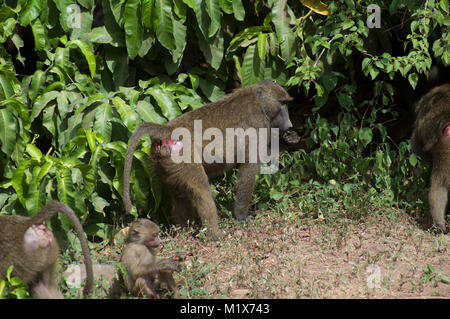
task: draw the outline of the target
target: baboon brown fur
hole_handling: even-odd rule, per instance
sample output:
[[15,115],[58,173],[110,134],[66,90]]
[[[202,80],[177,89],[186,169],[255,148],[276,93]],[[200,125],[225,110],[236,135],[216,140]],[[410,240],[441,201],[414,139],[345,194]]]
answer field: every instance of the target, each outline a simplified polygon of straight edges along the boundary
[[176,296],[177,292],[177,287],[172,275],[172,271],[180,271],[181,266],[179,262],[171,259],[157,259],[157,249],[161,242],[159,236],[159,226],[147,219],[137,219],[130,227],[121,256],[121,265],[126,268],[127,274],[124,281],[127,289],[133,296],[144,296],[148,298],[158,298],[156,290],[162,283],[167,285],[168,288],[173,291]]
[[85,264],[87,277],[84,289],[84,296],[87,297],[91,293],[93,282],[93,275],[92,264],[86,237],[82,227],[74,212],[66,204],[56,201],[51,201],[44,206],[39,212],[32,217],[26,217],[17,215],[5,216],[0,216],[0,277],[5,278],[7,269],[12,265],[14,267],[13,275],[22,279],[31,289],[32,298],[64,298],[57,286],[58,281],[56,269],[60,248],[52,233],[43,223],[46,220],[61,212],[66,216],[72,224],[77,235],[80,241]]
[[444,232],[448,231],[445,224],[445,213],[448,195],[448,187],[450,183],[450,83],[448,83],[434,88],[421,98],[416,106],[416,119],[411,141],[413,152],[427,159],[431,159],[432,165],[431,182],[428,197],[433,224]]
[[[218,216],[209,183],[209,178],[222,174],[237,165],[239,169],[237,177],[234,215],[239,221],[246,218],[254,187],[256,175],[259,169],[259,163],[252,163],[248,160],[249,138],[245,139],[244,143],[237,144],[233,149],[236,163],[236,149],[245,150],[245,161],[239,164],[225,163],[227,151],[225,146],[214,154],[222,159],[222,163],[215,162],[207,164],[202,157],[200,163],[194,161],[195,148],[202,155],[205,147],[210,141],[201,140],[201,145],[195,144],[194,135],[194,120],[201,120],[203,132],[209,128],[218,128],[226,137],[226,128],[232,128],[266,130],[270,145],[271,135],[271,128],[278,128],[281,133],[292,127],[286,104],[292,99],[285,89],[271,81],[263,81],[256,84],[237,90],[220,100],[213,102],[193,111],[185,113],[164,125],[160,125],[152,123],[143,123],[135,131],[130,140],[124,167],[124,189],[123,200],[126,211],[130,213],[131,205],[129,190],[129,184],[133,154],[140,139],[145,135],[149,135],[152,140],[152,158],[157,171],[171,191],[174,215],[181,223],[192,216],[192,209],[198,214],[211,239],[217,240],[223,237],[223,233],[218,226]],[[176,163],[169,157],[154,156],[156,148],[171,138],[172,131],[178,128],[185,128],[191,133],[192,157],[191,163]],[[184,149],[187,143],[182,140]]]

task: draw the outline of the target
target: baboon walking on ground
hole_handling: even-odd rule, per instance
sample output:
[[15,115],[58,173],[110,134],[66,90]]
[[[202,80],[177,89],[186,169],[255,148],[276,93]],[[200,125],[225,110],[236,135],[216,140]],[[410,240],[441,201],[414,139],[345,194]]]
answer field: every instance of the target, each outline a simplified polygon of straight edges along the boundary
[[434,88],[421,98],[416,106],[416,120],[411,140],[413,152],[425,158],[431,158],[432,164],[431,183],[428,195],[431,213],[434,225],[444,232],[447,232],[445,221],[445,211],[447,203],[448,193],[448,187],[450,184],[450,84],[445,84]]
[[[192,208],[198,213],[211,238],[216,240],[222,238],[223,234],[218,225],[218,218],[216,208],[211,191],[208,178],[221,174],[237,165],[239,169],[237,177],[236,196],[234,215],[239,221],[246,218],[260,163],[249,161],[250,152],[249,147],[251,142],[249,137],[235,143],[232,150],[222,145],[214,150],[216,161],[207,163],[203,157],[195,163],[195,151],[202,155],[210,142],[206,140],[196,141],[194,137],[195,121],[201,119],[202,135],[210,129],[219,129],[223,137],[228,129],[247,131],[249,129],[263,130],[267,133],[268,141],[264,147],[269,147],[271,136],[271,128],[279,129],[281,133],[292,127],[286,104],[292,99],[285,89],[270,80],[262,82],[237,90],[220,100],[206,105],[193,111],[185,113],[164,125],[160,125],[152,123],[144,123],[137,128],[130,140],[124,167],[124,188],[123,201],[127,212],[131,211],[131,203],[129,195],[129,183],[133,154],[140,139],[145,135],[149,135],[152,140],[152,158],[156,168],[162,178],[171,191],[174,208],[174,214],[182,221],[192,216]],[[181,140],[183,152],[188,151],[191,157],[191,162],[175,163],[171,157],[153,155],[161,145],[171,145],[169,141],[176,141],[178,137],[171,137],[173,131],[180,128],[186,128],[190,134],[191,141]],[[237,163],[237,154],[244,149],[245,154],[245,161]],[[230,153],[234,161],[226,162]]]

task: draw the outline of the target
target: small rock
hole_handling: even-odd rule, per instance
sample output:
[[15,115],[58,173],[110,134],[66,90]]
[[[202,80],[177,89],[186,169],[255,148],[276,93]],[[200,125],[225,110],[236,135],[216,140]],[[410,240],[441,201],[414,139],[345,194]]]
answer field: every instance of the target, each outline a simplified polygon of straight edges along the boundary
[[231,296],[238,298],[243,298],[247,296],[250,292],[250,290],[248,289],[235,289],[230,292]]
[[[86,270],[84,264],[74,264],[69,266],[63,275],[69,288],[77,288],[81,287],[81,283],[85,281],[86,277]],[[113,281],[115,273],[115,267],[110,265],[100,264],[94,264],[93,266],[94,280],[102,280],[102,278],[108,282],[111,286]]]

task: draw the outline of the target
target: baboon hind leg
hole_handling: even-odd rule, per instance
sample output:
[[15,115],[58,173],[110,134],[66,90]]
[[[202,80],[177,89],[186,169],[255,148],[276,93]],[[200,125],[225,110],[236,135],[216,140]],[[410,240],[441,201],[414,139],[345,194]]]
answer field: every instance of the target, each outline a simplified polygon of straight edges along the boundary
[[218,223],[218,216],[216,207],[210,187],[209,181],[204,169],[201,165],[198,165],[190,167],[190,175],[196,177],[187,179],[188,183],[187,188],[192,194],[191,200],[192,206],[200,217],[203,226],[207,228],[210,239],[217,240],[223,238],[224,234],[219,228]]
[[[189,199],[192,209],[194,209],[199,216],[203,226],[207,228],[208,234],[213,240],[217,240],[223,237],[223,233],[218,226],[218,217],[216,208],[210,186],[208,178],[202,164],[180,163],[174,165],[170,162],[162,162],[164,170],[167,174],[165,180],[168,186],[175,192],[174,196],[176,197]],[[175,200],[175,204],[181,204],[183,201]],[[182,214],[186,212],[186,208],[181,208]]]
[[445,225],[445,211],[447,203],[448,197],[447,182],[445,176],[440,171],[433,168],[431,179],[431,184],[428,197],[429,197],[430,211],[433,220],[433,224],[444,232],[448,232]]
[[255,183],[256,178],[259,168],[259,164],[251,163],[240,164],[237,178],[237,182],[236,199],[234,211],[234,214],[237,220],[245,220],[247,216],[249,206],[251,201]]
[[192,221],[196,218],[195,217],[190,200],[184,197],[177,197],[173,196],[172,199],[172,216],[176,223],[179,224],[186,226],[187,224],[188,219]]
[[41,274],[38,282],[32,286],[32,297],[36,299],[64,299],[63,295],[57,286],[56,270],[57,266],[55,262],[54,264],[50,266],[45,270]]

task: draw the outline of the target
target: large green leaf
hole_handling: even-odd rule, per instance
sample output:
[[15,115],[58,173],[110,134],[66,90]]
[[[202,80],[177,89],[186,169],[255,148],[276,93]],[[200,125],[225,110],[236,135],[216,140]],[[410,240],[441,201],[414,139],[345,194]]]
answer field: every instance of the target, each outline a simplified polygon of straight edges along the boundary
[[87,61],[88,65],[91,75],[92,79],[94,77],[96,69],[96,63],[95,56],[92,49],[91,48],[87,43],[81,40],[77,39],[76,40],[72,40],[67,43],[66,46],[69,47],[75,47],[79,48],[82,53]]
[[154,1],[156,0],[142,0],[142,22],[145,27],[152,30],[153,28],[153,19]]
[[205,1],[201,0],[193,0],[193,3],[195,7],[194,11],[195,13],[199,29],[205,38],[209,38],[209,34],[210,18],[206,9],[206,5]]
[[233,9],[232,0],[219,0],[220,7],[225,13],[229,14],[233,13]]
[[70,25],[71,31],[70,38],[71,40],[78,39],[85,39],[86,35],[87,34],[91,31],[91,27],[93,22],[93,16],[91,12],[85,11],[81,11],[80,13],[76,13],[77,15],[77,20],[73,21],[73,25]]
[[80,17],[78,15],[80,12],[80,8],[76,4],[76,0],[53,0],[59,12],[60,12],[59,19],[60,24],[64,31],[69,32],[69,29],[77,26],[78,22],[81,22],[76,20]]
[[264,60],[266,52],[267,39],[268,35],[267,33],[259,33],[258,36],[258,41],[257,43],[259,59]]
[[236,20],[240,21],[244,21],[245,17],[245,10],[242,3],[242,0],[232,0],[232,4],[234,15]]
[[111,43],[111,45],[116,46],[125,46],[125,37],[123,31],[116,21],[113,13],[110,6],[110,1],[106,0],[102,0],[103,15],[104,17],[105,28],[108,34],[113,40],[114,42]]
[[4,106],[8,105],[14,107],[18,114],[22,122],[23,127],[27,132],[29,129],[31,124],[31,120],[29,112],[29,110],[23,103],[18,100],[13,98],[10,98],[0,102],[0,106]]
[[290,18],[287,14],[287,0],[281,0],[275,2],[272,8],[272,22],[274,23],[277,37],[280,45],[281,53],[282,58],[288,63],[292,61],[292,60],[295,55],[295,34],[291,29],[289,24]]
[[264,61],[259,58],[258,51],[255,44],[248,47],[248,48],[245,54],[244,59],[242,65],[242,71],[241,75],[242,81],[242,86],[244,87],[258,82],[264,79]]
[[109,142],[111,140],[112,128],[112,123],[111,121],[113,117],[111,104],[109,103],[104,103],[98,107],[95,116],[94,127],[94,131],[97,133],[101,134],[105,140],[105,142]]
[[[82,221],[87,217],[86,210],[82,194],[73,184],[72,175],[71,165],[67,163],[61,161],[64,166],[60,166],[57,175],[56,173],[57,187],[57,194],[59,201],[66,203],[70,207],[74,209],[78,216]],[[66,231],[72,228],[71,224],[64,215],[58,215],[58,217]]]
[[123,100],[119,97],[117,96],[112,99],[112,101],[123,122],[130,132],[133,132],[136,128],[139,123],[138,122],[138,118],[132,107],[129,105]]
[[112,37],[108,32],[105,26],[101,26],[92,29],[88,36],[89,41],[93,43],[100,43],[107,44],[113,42],[113,38]]
[[44,0],[28,0],[25,7],[23,9],[20,13],[19,21],[22,26],[26,26],[30,24],[32,21],[38,17],[42,9],[44,4]]
[[212,37],[216,34],[220,27],[220,7],[219,0],[206,0],[206,10],[211,20],[208,31],[208,37]]
[[8,108],[2,108],[0,111],[0,135],[1,149],[9,158],[14,150],[15,143],[17,138],[18,126],[17,120],[12,111]]
[[28,158],[19,163],[18,167],[17,168],[14,172],[14,174],[12,180],[12,185],[18,196],[18,198],[21,204],[25,207],[25,202],[24,193],[25,195],[27,185],[26,180],[25,171],[31,166],[32,160],[33,159]]
[[216,101],[225,96],[225,92],[221,89],[219,87],[217,84],[212,82],[207,79],[199,78],[199,86],[202,92],[207,98],[209,100],[213,102]]
[[172,93],[168,92],[157,86],[155,86],[146,90],[145,93],[151,94],[157,102],[162,112],[165,117],[170,120],[182,114],[180,109],[174,100]]
[[179,64],[180,63],[183,56],[184,50],[186,46],[187,41],[186,40],[186,32],[187,28],[184,24],[179,21],[175,19],[173,21],[173,27],[175,43],[176,49],[175,50],[171,52],[172,56],[172,60],[173,62]]
[[167,122],[167,120],[155,111],[154,106],[150,103],[144,100],[142,100],[137,103],[136,111],[143,121],[148,122],[163,124]]
[[37,51],[45,49],[46,39],[45,31],[44,27],[39,19],[36,19],[32,24],[32,30],[34,38],[35,46],[35,51]]
[[197,35],[199,39],[199,46],[206,60],[215,70],[219,69],[223,59],[224,53],[224,39],[223,34],[220,30],[214,37],[206,39],[201,33],[197,32]]
[[170,51],[172,51],[176,49],[175,39],[174,34],[173,20],[172,9],[170,0],[155,0],[155,11],[158,22],[156,28],[156,33],[158,41],[166,48]]
[[124,16],[124,24],[126,44],[128,54],[130,59],[134,59],[138,53],[142,43],[143,33],[141,21],[141,13],[140,0],[127,0],[125,5]]
[[62,79],[60,75],[60,79],[63,81],[67,81],[67,74],[71,72],[72,64],[70,61],[70,52],[69,48],[65,48],[59,47],[55,50],[54,60],[55,66],[56,67],[52,68],[52,72],[58,72],[58,67],[62,73]]
[[3,97],[8,98],[16,94],[20,94],[21,92],[21,87],[20,82],[16,79],[16,74],[13,69],[12,65],[8,64],[0,64],[0,84],[1,88],[0,97],[5,96]]
[[2,91],[3,92],[1,92],[4,98],[8,98],[12,96],[14,93],[14,92],[13,88],[8,80],[4,74],[0,73],[0,84]]
[[46,76],[45,74],[42,70],[38,70],[33,74],[32,78],[30,88],[28,92],[29,97],[32,102],[33,102],[38,95],[42,89],[44,85]]
[[41,112],[48,103],[56,98],[59,94],[59,92],[55,91],[50,91],[38,97],[32,108],[31,113],[31,119],[34,120]]
[[84,187],[83,192],[83,193],[85,197],[89,197],[95,189],[95,185],[94,170],[92,166],[87,164],[85,164],[80,161],[74,167],[80,170],[82,174]]
[[123,28],[124,24],[124,19],[123,21],[125,7],[124,5],[126,1],[127,0],[111,0],[107,1],[105,0],[104,5],[105,7],[105,2],[107,3],[109,2],[110,9],[114,17],[117,24],[122,28]]

